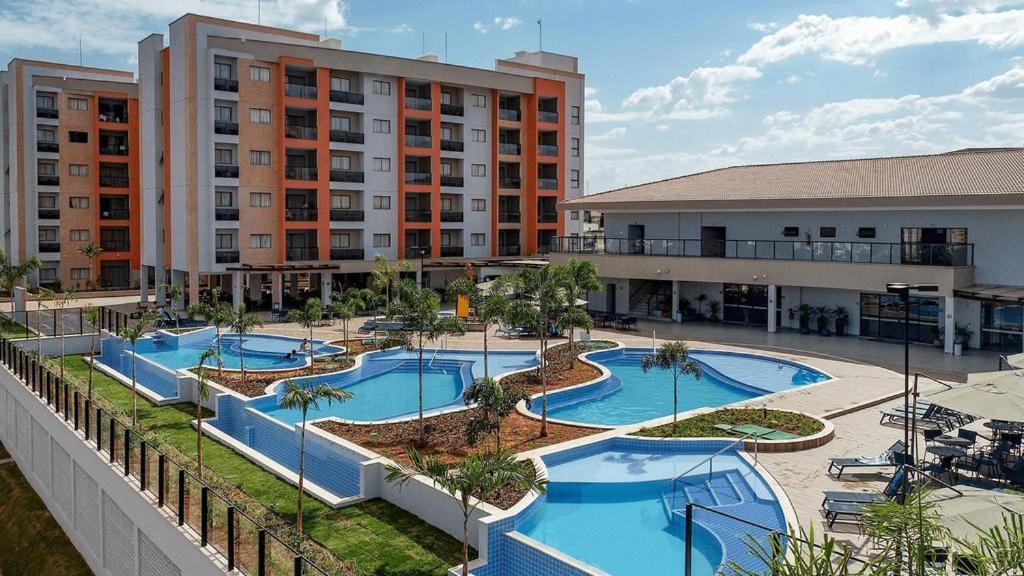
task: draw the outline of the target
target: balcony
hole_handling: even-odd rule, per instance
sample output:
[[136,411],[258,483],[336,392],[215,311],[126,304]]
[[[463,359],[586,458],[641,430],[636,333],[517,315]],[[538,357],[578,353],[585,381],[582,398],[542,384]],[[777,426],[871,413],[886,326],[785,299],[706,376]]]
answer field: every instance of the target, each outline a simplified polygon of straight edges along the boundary
[[285,221],[316,221],[318,218],[318,209],[314,208],[286,208],[285,213]]
[[537,189],[554,190],[558,190],[558,180],[549,178],[541,178],[537,180]]
[[127,111],[123,109],[109,109],[107,110],[101,109],[98,116],[100,122],[123,124],[128,122],[128,118]]
[[430,258],[432,251],[430,246],[406,246],[404,257],[408,259],[417,258]]
[[[126,145],[102,145],[98,148],[101,155],[116,156],[128,156],[128,149]],[[237,133],[237,124],[236,126],[236,135]]]
[[519,256],[521,253],[521,245],[516,245],[504,244],[498,246],[498,256]]
[[406,172],[404,182],[407,184],[416,184],[429,185],[432,181],[431,173],[427,172]]
[[130,217],[130,209],[126,208],[121,208],[105,209],[101,208],[100,218],[104,220],[128,220]]
[[538,155],[542,156],[557,157],[558,155],[558,145],[538,145]]
[[290,248],[286,248],[286,261],[304,261],[317,260],[319,257],[319,251],[318,247],[294,247]]
[[431,222],[432,218],[432,210],[405,210],[405,222]]
[[363,249],[343,248],[332,248],[330,252],[330,260],[361,260],[365,259],[365,252]]
[[359,105],[364,105],[364,95],[360,93],[356,93],[337,90],[330,90],[329,95],[330,101],[340,103]]
[[499,223],[513,223],[517,224],[521,222],[521,212],[517,211],[499,211],[498,215],[498,219]]
[[128,240],[112,239],[101,239],[100,245],[104,252],[122,252],[130,250],[130,243]]
[[521,189],[521,179],[518,177],[499,177],[499,188],[508,189]]
[[215,221],[239,221],[239,208],[223,207],[217,207],[215,210]]
[[430,136],[409,135],[405,135],[405,144],[407,147],[430,148],[432,144],[432,140]]
[[36,146],[37,152],[48,153],[59,153],[59,142],[53,142],[39,141]]
[[238,135],[238,123],[232,122],[216,121],[214,130],[216,134],[229,135]]
[[38,247],[38,252],[43,253],[60,253],[60,246],[61,246],[59,242],[39,242]]
[[285,166],[285,179],[295,180],[312,181],[317,180],[318,174],[316,167],[290,166]]
[[441,114],[445,115],[456,116],[460,116],[460,117],[464,115],[464,107],[459,105],[447,104],[441,104]]
[[238,93],[238,81],[234,79],[216,77],[218,78],[214,78],[214,89],[220,91]]
[[440,142],[440,147],[442,151],[447,151],[460,152],[464,151],[464,142],[455,140],[448,140],[442,139]]
[[303,85],[301,84],[285,83],[285,95],[288,97],[307,99],[317,99],[317,86]]
[[514,121],[518,122],[521,118],[520,110],[511,109],[499,108],[498,112],[498,116],[500,120]]
[[559,119],[559,116],[557,112],[543,111],[538,111],[538,121],[548,123],[558,123]]
[[56,175],[37,175],[37,184],[41,186],[59,186],[60,181],[60,177]]
[[432,109],[432,100],[428,98],[420,98],[407,96],[405,99],[405,107],[409,109],[422,110],[428,111]]
[[365,141],[365,135],[361,132],[357,132],[341,130],[336,130],[332,129],[329,134],[330,142],[344,143],[363,144]]
[[464,211],[441,211],[440,218],[442,222],[464,222]]
[[307,140],[317,140],[317,129],[315,126],[293,125],[285,125],[285,137],[287,138]]
[[39,219],[53,219],[55,220],[60,218],[60,209],[46,209],[40,208],[37,213]]
[[54,108],[42,107],[36,107],[36,117],[39,118],[53,119],[57,119],[59,115],[58,109]]
[[464,186],[464,177],[460,176],[442,175],[441,178],[441,186],[448,187],[460,187],[460,188]]
[[240,254],[238,250],[216,250],[215,255],[215,262],[219,264],[229,264],[238,263],[240,260]]
[[557,212],[551,211],[543,211],[538,213],[538,222],[547,224],[554,223],[558,223],[558,216]]
[[517,156],[521,154],[521,145],[516,143],[499,143],[499,154],[506,155],[515,155]]
[[440,249],[440,257],[463,257],[464,253],[464,249],[463,246],[442,246]]
[[365,215],[364,210],[338,209],[330,209],[330,220],[333,222],[360,222],[364,221]]
[[222,178],[239,178],[239,167],[236,165],[227,165],[219,164],[215,166],[215,177]]
[[330,170],[330,182],[341,182],[360,183],[364,182],[365,177],[364,172],[360,171],[344,170]]

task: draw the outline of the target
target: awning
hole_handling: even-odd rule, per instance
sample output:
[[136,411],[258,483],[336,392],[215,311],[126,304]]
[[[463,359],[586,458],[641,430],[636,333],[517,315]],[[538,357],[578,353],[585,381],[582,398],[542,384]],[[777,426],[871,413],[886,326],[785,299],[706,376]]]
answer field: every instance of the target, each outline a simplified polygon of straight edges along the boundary
[[979,300],[1009,302],[1024,303],[1024,287],[1016,286],[982,285],[973,285],[958,289],[954,289],[954,295],[958,297]]

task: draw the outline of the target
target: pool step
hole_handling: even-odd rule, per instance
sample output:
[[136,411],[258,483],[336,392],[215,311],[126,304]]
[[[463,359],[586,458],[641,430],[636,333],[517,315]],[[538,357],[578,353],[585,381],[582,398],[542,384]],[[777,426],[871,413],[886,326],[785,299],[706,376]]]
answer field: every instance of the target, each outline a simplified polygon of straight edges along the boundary
[[664,492],[662,500],[670,520],[675,513],[681,513],[685,510],[686,504],[690,502],[711,508],[726,507],[756,501],[756,496],[736,470],[728,470],[714,473],[709,477],[705,474],[691,476],[675,480],[670,488]]

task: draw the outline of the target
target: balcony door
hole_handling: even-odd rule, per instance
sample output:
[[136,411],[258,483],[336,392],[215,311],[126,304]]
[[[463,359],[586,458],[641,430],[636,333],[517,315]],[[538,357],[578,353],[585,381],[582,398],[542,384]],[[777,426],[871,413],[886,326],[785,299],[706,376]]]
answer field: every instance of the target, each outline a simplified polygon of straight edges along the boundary
[[701,229],[701,257],[715,257],[720,258],[725,257],[726,228],[719,226],[703,226]]
[[628,247],[628,253],[633,254],[644,254],[645,226],[641,225],[628,225],[627,231]]
[[901,235],[901,263],[908,264],[943,266],[959,266],[968,265],[967,228],[903,228]]

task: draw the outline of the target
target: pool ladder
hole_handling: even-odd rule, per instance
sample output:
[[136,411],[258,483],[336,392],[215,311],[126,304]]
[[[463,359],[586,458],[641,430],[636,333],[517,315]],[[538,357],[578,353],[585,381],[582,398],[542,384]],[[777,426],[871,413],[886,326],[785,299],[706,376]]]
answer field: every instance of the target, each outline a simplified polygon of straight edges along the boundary
[[[434,361],[438,353],[446,349],[448,344],[448,335],[445,333],[443,342],[441,348],[435,348],[433,353],[428,363],[428,368],[432,368],[432,364]],[[447,375],[446,369],[442,368],[441,370],[443,374]]]
[[718,456],[730,450],[742,442],[750,438],[754,438],[754,458],[755,466],[758,462],[758,456],[759,436],[752,433],[748,433],[732,442],[715,453],[705,458],[682,473],[673,478],[671,484],[674,495],[677,482],[691,472],[706,464],[708,465],[708,472],[709,490],[711,490],[711,483],[713,472],[713,460]]

